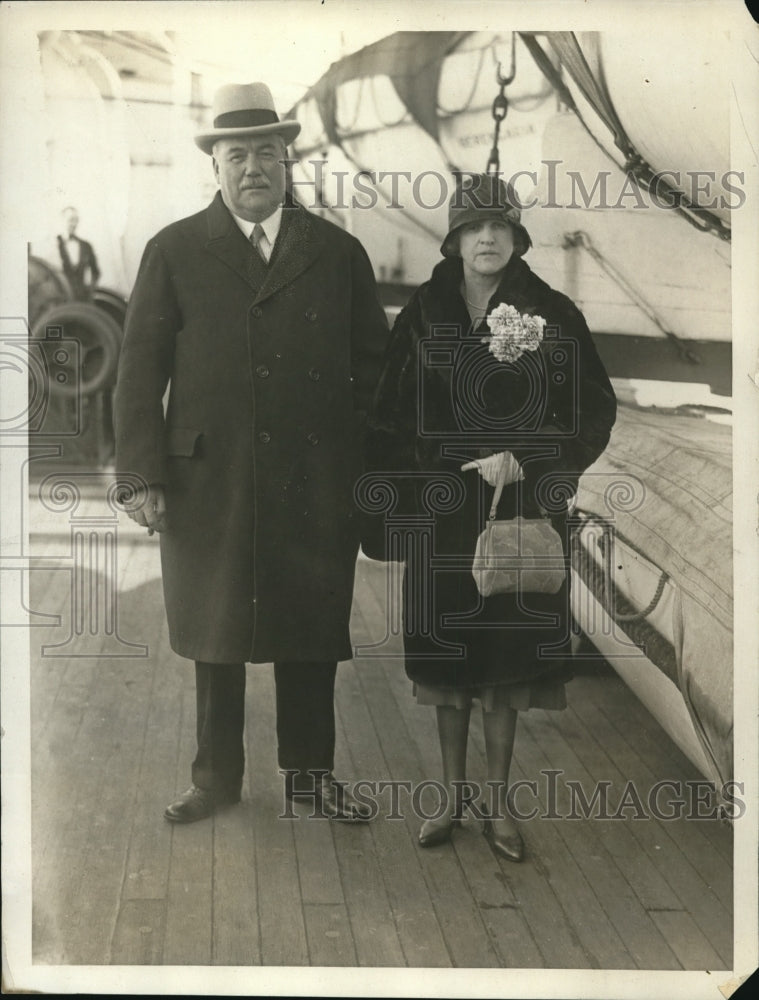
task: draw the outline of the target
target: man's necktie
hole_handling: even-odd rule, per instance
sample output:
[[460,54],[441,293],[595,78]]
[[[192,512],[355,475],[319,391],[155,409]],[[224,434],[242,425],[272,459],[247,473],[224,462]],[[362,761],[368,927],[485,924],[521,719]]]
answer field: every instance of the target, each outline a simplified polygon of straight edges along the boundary
[[261,241],[266,240],[266,235],[262,225],[259,223],[255,223],[251,234],[250,239],[264,263],[268,263],[268,257]]

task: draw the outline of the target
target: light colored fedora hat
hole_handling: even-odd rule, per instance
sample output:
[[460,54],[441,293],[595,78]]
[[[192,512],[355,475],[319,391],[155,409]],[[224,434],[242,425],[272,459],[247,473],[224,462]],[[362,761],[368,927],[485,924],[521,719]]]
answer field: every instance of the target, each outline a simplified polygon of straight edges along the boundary
[[214,127],[195,136],[195,142],[202,151],[210,155],[215,142],[220,139],[277,133],[282,135],[287,145],[300,133],[301,125],[297,120],[279,120],[271,92],[264,83],[256,82],[248,84],[231,84],[220,87],[214,97],[212,109]]

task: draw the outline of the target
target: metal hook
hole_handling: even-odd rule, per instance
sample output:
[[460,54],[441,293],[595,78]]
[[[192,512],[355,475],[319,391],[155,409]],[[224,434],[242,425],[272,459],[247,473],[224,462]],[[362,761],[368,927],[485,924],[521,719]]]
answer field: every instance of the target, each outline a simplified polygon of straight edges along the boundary
[[[504,77],[502,71],[502,61],[496,60],[497,65],[496,78],[498,85],[502,88],[512,83],[515,77],[516,70],[515,47],[515,33],[511,31],[511,68],[509,76]],[[495,47],[493,47],[493,56],[495,60]]]

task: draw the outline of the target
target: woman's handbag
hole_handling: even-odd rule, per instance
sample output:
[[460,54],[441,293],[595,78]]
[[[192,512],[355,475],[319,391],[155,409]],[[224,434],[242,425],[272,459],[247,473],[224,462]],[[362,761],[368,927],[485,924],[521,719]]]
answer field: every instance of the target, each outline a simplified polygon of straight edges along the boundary
[[496,512],[505,482],[502,475],[497,482],[487,524],[478,538],[472,570],[479,593],[485,597],[500,593],[522,592],[556,594],[566,579],[566,565],[561,538],[547,517],[529,519],[520,516],[509,520],[496,520]]

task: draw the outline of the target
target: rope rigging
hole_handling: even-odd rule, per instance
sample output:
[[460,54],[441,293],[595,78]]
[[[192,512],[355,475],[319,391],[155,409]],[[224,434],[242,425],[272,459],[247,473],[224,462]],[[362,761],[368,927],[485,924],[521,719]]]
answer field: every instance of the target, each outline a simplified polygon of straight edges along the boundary
[[572,233],[565,233],[563,249],[583,248],[640,309],[675,346],[682,360],[690,364],[701,364],[701,357],[679,337],[667,327],[654,308],[644,297],[608,259],[597,249],[586,232],[576,231]]
[[[597,566],[596,561],[588,551],[587,557],[593,567],[600,571],[596,577],[598,589],[597,595],[605,609],[612,619],[618,623],[634,624],[646,620],[657,607],[671,578],[665,570],[659,570],[659,577],[653,595],[644,608],[625,613],[619,610],[618,589],[614,572],[614,545],[617,532],[612,522],[593,514],[584,511],[581,516],[582,523],[601,529],[599,534],[593,536],[601,561],[601,567]],[[633,608],[630,598],[622,594],[622,604]],[[644,555],[634,548],[630,543],[626,541],[626,545],[639,555]],[[572,543],[582,546],[576,533]]]
[[599,539],[599,543],[604,559],[604,594],[609,614],[619,623],[640,621],[646,619],[657,607],[669,578],[665,571],[661,571],[654,594],[646,607],[638,611],[624,613],[618,610],[616,596],[617,589],[614,577],[613,562],[613,546],[610,539],[603,535]]
[[[573,33],[569,32],[546,33],[550,43],[585,98],[611,134],[615,144],[626,160],[621,168],[644,192],[658,196],[664,194],[671,199],[672,207],[695,228],[710,233],[727,242],[731,240],[731,230],[716,215],[691,201],[679,190],[664,180],[635,148],[618,117],[605,87],[597,82],[585,59]],[[577,117],[594,142],[618,168],[618,164],[588,126],[561,74],[539,43],[534,33],[520,33],[521,39],[544,75],[555,88],[561,100]]]
[[486,49],[482,49],[479,54],[477,68],[473,76],[473,82],[470,90],[466,98],[459,108],[445,108],[437,97],[437,114],[452,117],[460,114],[469,109],[472,101],[476,92],[485,57]]

